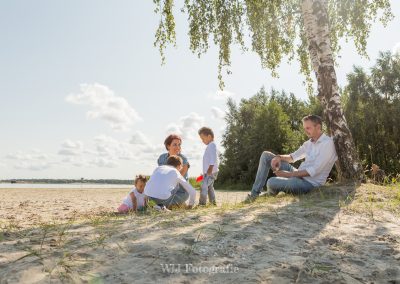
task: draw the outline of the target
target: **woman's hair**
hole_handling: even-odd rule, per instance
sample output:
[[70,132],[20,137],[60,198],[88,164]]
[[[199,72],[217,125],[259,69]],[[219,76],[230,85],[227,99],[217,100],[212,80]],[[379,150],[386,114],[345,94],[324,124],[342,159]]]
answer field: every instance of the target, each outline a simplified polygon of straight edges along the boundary
[[136,185],[138,181],[141,181],[145,183],[147,182],[147,179],[145,175],[142,175],[140,174],[136,176],[134,182],[135,186]]
[[180,140],[182,143],[182,140],[180,136],[175,134],[172,134],[170,135],[165,139],[164,144],[167,150],[168,150],[168,146],[170,146],[173,140],[176,139]]
[[214,138],[214,134],[211,128],[207,127],[203,127],[198,130],[198,134],[200,135],[202,134],[206,136],[211,135],[212,138]]
[[172,156],[168,157],[167,162],[166,164],[172,166],[176,168],[178,166],[183,164],[182,158],[176,155],[170,155]]

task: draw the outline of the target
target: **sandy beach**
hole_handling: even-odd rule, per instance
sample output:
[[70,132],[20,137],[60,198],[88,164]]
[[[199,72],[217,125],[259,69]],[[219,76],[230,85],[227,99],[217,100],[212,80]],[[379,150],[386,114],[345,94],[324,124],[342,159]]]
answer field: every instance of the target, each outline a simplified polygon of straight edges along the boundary
[[217,191],[218,207],[199,208],[187,211],[181,210],[165,213],[150,210],[144,214],[132,214],[125,216],[111,215],[127,192],[127,188],[95,189],[0,189],[0,283],[153,283],[157,281],[168,283],[400,283],[400,196],[398,187],[382,187],[370,184],[358,186],[328,186],[304,196],[280,195],[276,197],[262,198],[251,204],[242,204],[247,192],[236,192]]
[[[0,220],[15,227],[21,229],[36,226],[44,223],[66,221],[78,219],[82,217],[114,212],[128,193],[130,189],[130,185],[125,185],[120,188],[97,188],[94,184],[92,188],[0,188]],[[220,205],[228,203],[233,204],[241,202],[245,199],[247,192],[231,191],[218,191],[217,195]]]

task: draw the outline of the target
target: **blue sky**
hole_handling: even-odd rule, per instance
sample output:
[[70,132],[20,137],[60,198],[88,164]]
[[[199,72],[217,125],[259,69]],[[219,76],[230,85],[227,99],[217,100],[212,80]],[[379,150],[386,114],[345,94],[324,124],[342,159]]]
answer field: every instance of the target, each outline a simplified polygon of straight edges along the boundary
[[[283,64],[279,70],[280,78],[271,78],[269,70],[262,70],[257,55],[251,52],[243,54],[238,48],[234,48],[232,54],[232,75],[225,76],[226,90],[222,93],[218,91],[217,70],[217,51],[213,46],[206,55],[199,59],[188,50],[186,15],[177,14],[177,47],[168,47],[166,65],[162,66],[159,53],[153,44],[159,16],[155,15],[152,1],[36,1],[15,1],[0,2],[0,33],[1,37],[0,54],[0,178],[130,178],[139,173],[150,174],[156,165],[156,159],[164,150],[162,142],[168,133],[177,132],[183,134],[183,153],[187,155],[191,163],[190,176],[198,176],[201,168],[201,158],[204,148],[196,134],[198,128],[205,125],[212,127],[217,134],[216,143],[220,142],[224,124],[222,117],[226,107],[226,97],[231,96],[236,100],[252,96],[263,86],[291,92],[302,98],[307,97],[296,62],[290,66]],[[369,60],[358,55],[352,42],[344,43],[337,69],[339,84],[344,85],[346,75],[355,64],[367,68],[373,65],[379,51],[392,50],[400,43],[399,25],[400,1],[392,0],[392,9],[396,17],[385,29],[379,22],[375,24],[368,41]]]

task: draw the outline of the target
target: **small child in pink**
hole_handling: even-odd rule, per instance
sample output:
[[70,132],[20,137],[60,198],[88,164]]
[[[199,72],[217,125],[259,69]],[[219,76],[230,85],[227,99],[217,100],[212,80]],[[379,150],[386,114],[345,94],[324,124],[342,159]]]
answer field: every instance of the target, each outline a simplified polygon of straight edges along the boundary
[[143,192],[147,181],[146,177],[143,175],[138,175],[135,179],[135,183],[134,181],[135,186],[124,199],[121,205],[117,209],[119,213],[126,213],[130,211],[135,211],[144,209],[147,205],[147,198]]

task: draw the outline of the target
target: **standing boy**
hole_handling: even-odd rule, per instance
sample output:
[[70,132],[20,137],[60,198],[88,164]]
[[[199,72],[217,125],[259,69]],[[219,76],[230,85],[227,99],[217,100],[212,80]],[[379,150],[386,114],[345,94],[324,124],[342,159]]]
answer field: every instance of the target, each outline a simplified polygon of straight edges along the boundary
[[207,146],[204,153],[203,158],[203,180],[201,186],[201,192],[200,194],[199,205],[206,205],[207,195],[208,195],[210,204],[216,205],[215,193],[214,188],[214,181],[216,180],[218,172],[218,160],[217,149],[216,145],[214,141],[214,135],[213,130],[207,127],[203,127],[197,131],[203,143]]

